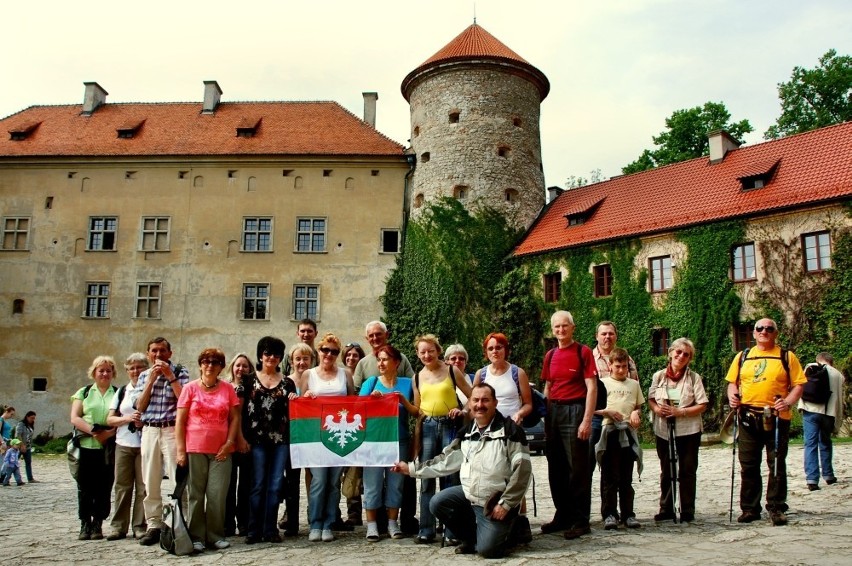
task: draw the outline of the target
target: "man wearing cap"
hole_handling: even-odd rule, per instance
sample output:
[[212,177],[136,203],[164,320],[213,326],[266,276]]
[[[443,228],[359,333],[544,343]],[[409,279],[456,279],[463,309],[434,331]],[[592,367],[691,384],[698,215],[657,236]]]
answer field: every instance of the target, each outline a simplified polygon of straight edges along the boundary
[[787,525],[786,511],[787,481],[786,462],[791,414],[791,408],[801,397],[806,378],[801,365],[794,353],[781,349],[776,343],[778,327],[774,320],[763,318],[756,322],[753,333],[756,346],[738,354],[733,360],[726,377],[728,384],[727,394],[731,408],[739,411],[739,460],[741,471],[740,505],[742,513],[737,520],[741,523],[749,523],[761,518],[761,495],[763,488],[760,466],[764,447],[769,468],[766,496],[766,507],[773,525]]
[[151,367],[139,375],[136,387],[131,395],[134,407],[141,414],[137,426],[142,426],[142,438],[141,451],[143,476],[146,489],[146,496],[143,502],[148,530],[139,540],[140,545],[150,546],[159,542],[162,525],[162,500],[161,485],[164,472],[174,479],[176,472],[175,426],[177,411],[177,402],[183,387],[190,381],[186,368],[173,365],[170,361],[172,354],[170,343],[165,338],[157,337],[148,342],[147,354]]

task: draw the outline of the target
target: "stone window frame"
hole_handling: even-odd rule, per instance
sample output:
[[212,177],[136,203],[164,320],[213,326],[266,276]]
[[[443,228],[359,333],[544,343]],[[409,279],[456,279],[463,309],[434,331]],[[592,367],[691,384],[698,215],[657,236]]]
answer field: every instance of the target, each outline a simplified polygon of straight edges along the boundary
[[136,298],[135,303],[134,318],[143,319],[161,319],[162,282],[138,282],[136,286]]
[[243,218],[241,240],[241,252],[252,253],[270,253],[274,251],[273,244],[274,217],[268,216],[247,216]]
[[292,320],[295,321],[302,320],[306,318],[319,322],[320,320],[320,285],[311,283],[295,283],[293,287]]
[[326,253],[327,249],[328,220],[327,217],[297,217],[296,224],[295,253]]
[[109,308],[110,282],[100,281],[86,282],[84,304],[82,317],[90,319],[104,319],[109,318]]
[[241,302],[241,310],[240,315],[242,320],[252,321],[255,320],[269,320],[270,308],[269,310],[270,288],[270,283],[244,283],[242,287]]
[[5,251],[29,251],[30,235],[31,217],[27,216],[5,216],[3,219],[3,228],[2,241],[0,248]]
[[139,251],[148,252],[166,252],[170,251],[170,222],[171,218],[168,216],[141,216],[140,230]]
[[[396,254],[400,253],[400,246],[401,242],[400,235],[400,230],[395,228],[391,229],[382,227],[380,235],[380,253],[387,254]],[[390,239],[385,236],[390,234],[394,235]]]
[[90,216],[89,218],[86,245],[86,251],[117,251],[118,216]]

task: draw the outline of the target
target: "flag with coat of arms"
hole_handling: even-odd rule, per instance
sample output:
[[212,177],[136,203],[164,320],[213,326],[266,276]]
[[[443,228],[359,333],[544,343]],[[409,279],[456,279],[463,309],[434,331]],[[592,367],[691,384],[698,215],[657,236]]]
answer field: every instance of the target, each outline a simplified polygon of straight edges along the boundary
[[366,396],[322,396],[311,399],[302,397],[290,401],[290,446],[291,464],[293,468],[354,466],[361,467],[390,467],[399,459],[398,437],[399,401],[396,395],[384,395],[380,397]]

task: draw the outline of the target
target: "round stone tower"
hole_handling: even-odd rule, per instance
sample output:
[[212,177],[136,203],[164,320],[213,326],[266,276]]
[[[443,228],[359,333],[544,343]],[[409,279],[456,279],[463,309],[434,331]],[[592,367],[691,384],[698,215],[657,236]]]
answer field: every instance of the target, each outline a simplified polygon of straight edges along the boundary
[[545,75],[475,23],[406,76],[401,85],[402,94],[410,104],[411,128],[411,150],[418,158],[409,189],[409,209],[415,217],[425,203],[443,196],[458,198],[470,211],[485,205],[502,211],[514,226],[528,228],[546,201],[539,126],[541,101],[548,95],[550,85]]

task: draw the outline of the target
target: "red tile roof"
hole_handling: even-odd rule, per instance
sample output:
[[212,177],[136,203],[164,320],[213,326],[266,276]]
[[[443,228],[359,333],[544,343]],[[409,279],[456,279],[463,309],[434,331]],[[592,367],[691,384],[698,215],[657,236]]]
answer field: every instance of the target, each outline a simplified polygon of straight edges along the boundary
[[[91,116],[82,116],[82,105],[34,106],[0,120],[0,158],[47,156],[150,156],[225,155],[314,155],[403,156],[403,146],[391,140],[335,102],[246,102],[220,103],[213,114],[201,114],[202,103],[121,103],[100,105]],[[14,141],[8,133],[16,132],[35,123],[40,125],[24,140]],[[237,129],[247,123],[258,124],[257,131],[252,137],[237,137]],[[118,138],[117,130],[144,123],[132,138]]]
[[[634,237],[727,219],[745,217],[852,197],[852,121],[842,124],[730,151],[721,162],[711,165],[707,156],[566,191],[545,208],[512,253],[516,257]],[[768,172],[776,162],[777,167],[771,179],[764,188],[743,191],[740,179]],[[578,213],[601,199],[605,199],[585,223],[569,227],[565,215]]]
[[525,71],[540,90],[542,100],[546,97],[549,91],[549,81],[543,73],[480,26],[474,23],[463,31],[455,38],[406,76],[401,86],[404,97],[408,100],[413,80],[425,71],[443,64],[481,60],[492,60],[500,62],[512,63]]

